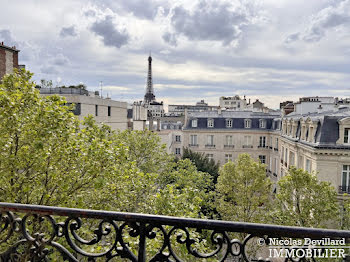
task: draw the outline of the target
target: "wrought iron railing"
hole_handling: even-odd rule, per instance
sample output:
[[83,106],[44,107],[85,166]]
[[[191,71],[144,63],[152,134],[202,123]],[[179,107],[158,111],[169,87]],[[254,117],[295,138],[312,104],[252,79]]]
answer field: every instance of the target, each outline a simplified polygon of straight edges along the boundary
[[343,185],[339,186],[339,193],[348,193],[349,195],[350,191],[350,186],[346,186]]
[[[269,261],[268,244],[272,244],[270,238],[300,239],[304,238],[317,239],[329,238],[334,239],[344,239],[350,238],[350,231],[319,229],[223,221],[181,218],[165,216],[78,209],[6,203],[0,203],[0,251],[0,261],[114,261],[118,259],[132,261],[193,261],[207,259],[207,261]],[[255,257],[265,255],[266,260]],[[260,249],[256,248],[259,243]]]

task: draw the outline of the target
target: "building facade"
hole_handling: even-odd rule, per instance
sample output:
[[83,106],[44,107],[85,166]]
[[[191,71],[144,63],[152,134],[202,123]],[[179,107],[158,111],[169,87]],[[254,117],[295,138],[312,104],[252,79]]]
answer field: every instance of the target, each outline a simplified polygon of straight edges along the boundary
[[5,74],[10,74],[12,73],[14,68],[19,68],[18,61],[18,53],[20,52],[15,46],[11,47],[7,46],[2,42],[0,44],[0,81]]
[[168,152],[181,156],[183,148],[189,148],[194,151],[205,154],[208,158],[220,163],[221,165],[238,158],[239,154],[248,153],[254,158],[266,164],[267,174],[271,177],[272,181],[276,182],[287,173],[290,166],[295,166],[310,172],[316,173],[319,180],[329,182],[341,193],[350,193],[350,108],[342,108],[335,111],[305,114],[301,115],[294,112],[282,117],[279,112],[261,113],[263,112],[231,111],[200,112],[188,114],[182,130],[167,130],[167,134],[162,137],[168,147]]
[[78,88],[70,88],[39,88],[41,95],[45,96],[57,94],[66,98],[68,104],[74,104],[75,106],[73,113],[78,116],[81,120],[90,115],[94,116],[96,122],[100,123],[104,123],[110,126],[114,130],[124,130],[128,128],[127,111],[127,103],[113,100],[109,98],[101,98],[98,92],[89,92],[86,90]]
[[218,106],[210,106],[203,100],[202,100],[193,105],[178,105],[172,104],[174,105],[168,105],[168,115],[171,116],[184,116],[186,110],[188,113],[195,112],[210,111],[217,110],[218,108]]

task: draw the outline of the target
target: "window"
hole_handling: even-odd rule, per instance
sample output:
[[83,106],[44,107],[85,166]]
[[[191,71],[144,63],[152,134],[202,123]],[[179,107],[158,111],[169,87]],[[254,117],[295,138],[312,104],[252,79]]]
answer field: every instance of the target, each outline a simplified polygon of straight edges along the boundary
[[285,159],[284,160],[286,164],[288,161],[288,148],[285,148]]
[[277,174],[278,172],[277,173],[278,169],[278,162],[276,157],[274,160],[274,173]]
[[210,127],[214,127],[214,120],[212,119],[208,119],[208,121],[207,126]]
[[303,156],[299,156],[298,165],[299,168],[303,169],[304,167],[304,165],[303,160],[304,162]]
[[225,163],[230,162],[228,161],[232,161],[232,154],[225,154]]
[[249,147],[253,146],[252,145],[252,137],[250,136],[244,136],[244,146]]
[[345,128],[344,131],[344,143],[346,144],[350,142],[349,137],[349,132],[350,128]]
[[290,152],[290,160],[289,165],[294,166],[295,166],[295,154],[292,152]]
[[191,135],[190,138],[190,145],[197,145],[197,135]]
[[226,140],[225,138],[226,142],[225,140],[226,144],[225,145],[229,146],[233,145],[233,137],[230,135],[226,135]]
[[95,105],[95,116],[98,116],[98,105]]
[[245,119],[244,122],[244,127],[247,128],[251,128],[251,120],[249,119]]
[[198,119],[194,119],[193,121],[192,119],[192,127],[197,127],[197,123],[198,125],[197,120]]
[[175,148],[175,155],[180,155],[181,153],[181,148]]
[[270,155],[269,162],[269,169],[271,172],[272,168],[272,158]]
[[262,119],[260,119],[259,122],[259,127],[262,128],[266,128],[266,120]]
[[226,127],[228,128],[232,127],[232,119],[227,119],[226,122]]
[[209,160],[213,160],[214,157],[213,154],[208,154],[206,155]]
[[207,135],[207,145],[212,146],[214,145],[214,135]]
[[278,149],[278,138],[276,138],[276,149]]
[[108,106],[108,116],[111,116],[111,106]]
[[270,138],[270,147],[272,150],[273,144],[272,146],[273,139],[271,135]]
[[265,147],[266,145],[266,137],[264,136],[260,136],[259,143],[259,147]]
[[181,136],[180,135],[176,135],[175,138],[176,143],[177,142],[181,142]]
[[259,155],[259,159],[261,163],[265,164],[266,162],[266,156],[264,155]]
[[284,161],[284,148],[282,145],[281,152],[282,150],[281,155],[281,161]]
[[343,165],[342,174],[342,186],[341,190],[347,192],[349,192],[350,180],[350,165]]
[[311,171],[311,161],[308,159],[306,159],[306,165],[305,170],[310,173]]

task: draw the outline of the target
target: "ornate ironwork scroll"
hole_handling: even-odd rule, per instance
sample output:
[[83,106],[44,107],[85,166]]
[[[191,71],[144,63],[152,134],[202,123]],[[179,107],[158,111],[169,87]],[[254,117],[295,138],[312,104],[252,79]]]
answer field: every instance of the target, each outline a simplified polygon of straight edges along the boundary
[[[246,223],[192,219],[124,213],[27,205],[4,203],[0,203],[0,261],[117,261],[175,261],[274,261],[268,251],[269,239],[274,237],[291,239],[312,238],[316,239],[328,237],[333,239],[350,238],[350,232],[346,231],[302,228]],[[309,260],[302,258],[298,260],[286,257],[285,261],[316,261],[312,256]]]

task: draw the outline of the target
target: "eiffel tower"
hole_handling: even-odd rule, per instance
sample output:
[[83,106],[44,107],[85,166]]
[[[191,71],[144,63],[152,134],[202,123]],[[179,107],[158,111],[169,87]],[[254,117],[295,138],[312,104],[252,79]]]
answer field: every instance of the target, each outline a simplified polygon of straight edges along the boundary
[[147,82],[146,93],[144,97],[144,103],[146,104],[150,104],[150,103],[155,101],[155,97],[154,93],[152,77],[152,60],[151,53],[148,58],[148,69]]

